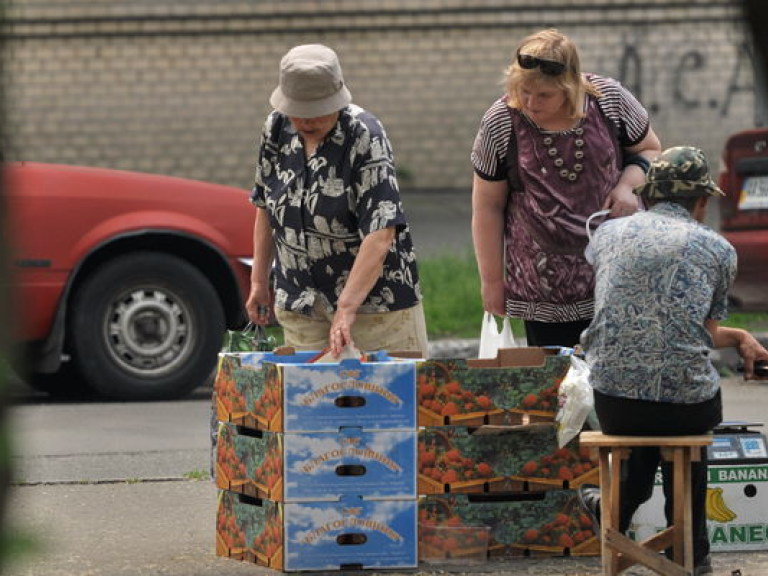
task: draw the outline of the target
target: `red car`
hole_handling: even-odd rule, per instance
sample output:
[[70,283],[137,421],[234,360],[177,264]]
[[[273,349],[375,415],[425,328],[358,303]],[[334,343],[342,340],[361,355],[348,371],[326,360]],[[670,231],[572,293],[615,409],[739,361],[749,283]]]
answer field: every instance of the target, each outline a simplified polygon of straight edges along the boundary
[[741,131],[731,136],[726,143],[723,156],[724,170],[720,175],[720,185],[727,196],[720,201],[721,217],[721,233],[735,246],[738,256],[738,273],[731,295],[733,311],[768,311],[768,128]]
[[66,396],[81,386],[107,397],[118,399],[166,399],[181,397],[205,382],[213,371],[226,328],[242,326],[245,317],[243,304],[248,290],[254,214],[245,189],[164,176],[104,169],[34,163],[7,163],[3,170],[11,239],[12,294],[16,312],[13,330],[26,366],[27,381],[35,388]]

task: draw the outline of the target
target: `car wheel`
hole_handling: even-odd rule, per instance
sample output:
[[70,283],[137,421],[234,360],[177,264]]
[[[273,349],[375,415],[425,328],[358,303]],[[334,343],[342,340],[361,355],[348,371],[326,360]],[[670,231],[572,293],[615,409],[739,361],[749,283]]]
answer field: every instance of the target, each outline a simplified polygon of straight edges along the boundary
[[120,257],[101,266],[86,279],[75,295],[70,316],[68,337],[71,343],[73,360],[91,388],[110,398],[130,400],[149,400],[177,398],[204,384],[213,371],[225,328],[223,309],[215,289],[199,270],[180,258],[163,253],[141,252]]
[[81,375],[68,363],[63,365],[56,373],[31,373],[24,376],[23,380],[29,387],[39,392],[45,393],[56,399],[65,400],[78,400],[87,399],[93,396],[94,391],[85,383]]

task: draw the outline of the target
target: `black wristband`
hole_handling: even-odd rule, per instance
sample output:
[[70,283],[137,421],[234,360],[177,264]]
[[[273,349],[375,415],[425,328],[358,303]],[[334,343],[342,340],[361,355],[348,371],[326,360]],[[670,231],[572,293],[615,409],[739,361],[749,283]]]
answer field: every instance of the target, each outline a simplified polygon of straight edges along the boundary
[[649,170],[650,166],[650,162],[646,158],[639,154],[627,154],[624,158],[622,169],[630,165],[635,165],[639,167],[647,174]]

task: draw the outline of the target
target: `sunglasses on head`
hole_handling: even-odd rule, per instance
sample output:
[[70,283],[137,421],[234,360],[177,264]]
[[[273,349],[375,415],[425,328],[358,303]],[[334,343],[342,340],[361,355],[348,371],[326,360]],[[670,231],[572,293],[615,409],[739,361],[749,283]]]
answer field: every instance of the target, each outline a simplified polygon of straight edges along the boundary
[[517,61],[521,68],[528,70],[539,68],[542,73],[551,76],[557,76],[561,74],[565,71],[565,63],[542,59],[533,56],[517,53]]

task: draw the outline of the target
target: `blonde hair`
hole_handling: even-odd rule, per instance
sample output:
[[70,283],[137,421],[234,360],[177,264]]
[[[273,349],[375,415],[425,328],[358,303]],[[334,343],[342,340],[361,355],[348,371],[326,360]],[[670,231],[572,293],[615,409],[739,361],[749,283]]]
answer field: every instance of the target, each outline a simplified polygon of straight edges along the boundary
[[[599,98],[600,93],[594,86],[582,77],[578,52],[574,43],[567,37],[555,29],[551,28],[531,34],[522,40],[515,51],[512,62],[505,71],[504,84],[508,97],[508,103],[513,108],[521,108],[520,92],[523,87],[540,84],[548,84],[563,90],[566,96],[569,118],[579,118],[583,116],[582,104],[586,93]],[[543,73],[540,68],[523,69],[516,60],[519,53],[554,62],[562,63],[566,68],[561,75],[548,75]]]

